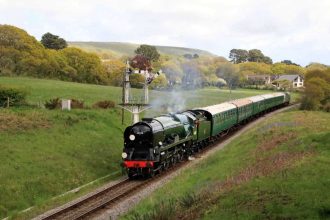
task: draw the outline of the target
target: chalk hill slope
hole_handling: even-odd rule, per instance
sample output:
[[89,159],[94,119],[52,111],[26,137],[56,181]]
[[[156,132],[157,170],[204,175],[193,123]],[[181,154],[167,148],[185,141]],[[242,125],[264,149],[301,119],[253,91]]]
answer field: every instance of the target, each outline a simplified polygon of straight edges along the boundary
[[[69,45],[72,46],[80,48],[91,52],[102,53],[110,53],[116,55],[122,56],[123,55],[132,55],[134,54],[134,50],[139,46],[139,44],[120,42],[69,42]],[[189,48],[180,47],[166,46],[159,46],[155,45],[157,49],[161,54],[178,55],[191,54],[195,54],[207,56],[217,56],[205,50],[204,50]]]

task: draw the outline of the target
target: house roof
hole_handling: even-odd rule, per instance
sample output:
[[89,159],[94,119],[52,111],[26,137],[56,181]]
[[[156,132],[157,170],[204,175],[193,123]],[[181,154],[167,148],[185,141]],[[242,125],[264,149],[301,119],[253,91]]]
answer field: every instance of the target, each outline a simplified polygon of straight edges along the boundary
[[260,80],[261,79],[266,80],[271,79],[269,80],[273,80],[277,77],[273,75],[247,75],[246,77],[247,79],[258,80],[256,79]]
[[262,78],[269,77],[271,76],[269,75],[247,75],[248,78],[261,78],[264,77]]
[[280,76],[276,79],[279,80],[286,80],[293,81],[301,75],[296,75],[298,74],[294,75],[278,75]]

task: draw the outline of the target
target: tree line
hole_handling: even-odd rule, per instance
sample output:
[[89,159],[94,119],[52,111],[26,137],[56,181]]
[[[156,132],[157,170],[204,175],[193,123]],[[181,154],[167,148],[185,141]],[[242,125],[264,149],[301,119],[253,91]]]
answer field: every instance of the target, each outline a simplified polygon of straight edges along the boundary
[[261,63],[272,64],[273,62],[271,58],[267,56],[264,55],[261,50],[257,49],[246,50],[244,49],[233,49],[230,51],[229,58],[232,60],[229,60],[235,64],[236,64],[248,62],[254,62]]
[[[30,76],[42,78],[50,78],[77,82],[121,86],[125,67],[125,63],[127,59],[131,60],[131,65],[136,68],[154,71],[162,70],[163,74],[156,78],[150,86],[152,88],[165,88],[182,87],[187,89],[208,86],[227,86],[231,88],[248,84],[247,75],[270,75],[291,74],[306,75],[306,80],[309,79],[306,74],[317,69],[328,69],[326,65],[315,63],[303,67],[289,60],[284,60],[278,63],[274,63],[258,49],[247,50],[239,49],[232,49],[229,54],[230,60],[229,61],[223,57],[209,56],[204,56],[196,54],[168,55],[164,54],[159,54],[155,46],[145,45],[140,45],[135,51],[135,56],[130,58],[126,56],[119,57],[111,54],[98,54],[86,52],[74,47],[68,47],[67,42],[61,37],[48,33],[44,34],[40,42],[23,30],[14,26],[6,25],[0,25],[0,75],[7,75]],[[131,74],[131,82],[133,87],[141,87],[145,80],[144,76],[140,74]],[[310,91],[316,84],[315,80],[306,83],[306,91]],[[102,62],[100,58],[105,58],[106,60]],[[321,100],[320,105],[326,101]],[[312,100],[306,96],[306,100]],[[312,101],[306,101],[306,103],[312,103]],[[324,85],[323,82],[318,85]],[[320,86],[317,88],[324,88]]]
[[52,40],[46,38],[50,36],[49,33],[43,36],[42,43],[31,36],[25,31],[16,27],[8,25],[0,25],[0,45],[1,49],[0,60],[0,75],[7,75],[30,76],[44,78],[54,78],[69,81],[100,84],[106,84],[107,80],[106,73],[99,57],[95,54],[85,52],[77,48],[66,47],[66,42],[62,39],[56,39],[56,37]]

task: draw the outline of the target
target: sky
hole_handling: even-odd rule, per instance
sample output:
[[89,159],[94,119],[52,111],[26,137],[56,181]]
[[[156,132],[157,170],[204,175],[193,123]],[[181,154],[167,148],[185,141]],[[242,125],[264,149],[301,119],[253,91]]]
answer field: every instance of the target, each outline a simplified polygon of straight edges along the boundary
[[9,0],[0,0],[0,24],[10,24],[24,29],[39,40],[44,33],[49,32],[60,36],[69,41],[131,42],[131,43],[186,47],[202,49],[228,58],[230,50],[234,48],[247,49],[259,49],[266,55],[272,58],[276,62],[287,59],[304,66],[312,62],[318,62],[330,65],[330,0],[276,0],[271,1],[261,0],[128,0],[31,0],[27,1]]

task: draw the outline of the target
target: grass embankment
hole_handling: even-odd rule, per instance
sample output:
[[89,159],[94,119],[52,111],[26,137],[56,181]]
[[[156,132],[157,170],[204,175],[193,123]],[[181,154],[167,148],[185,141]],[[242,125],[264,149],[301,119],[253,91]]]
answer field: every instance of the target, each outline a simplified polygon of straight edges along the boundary
[[246,132],[223,149],[210,157],[189,169],[144,200],[125,216],[124,219],[261,219],[320,219],[330,218],[330,193],[329,189],[330,181],[330,114],[321,112],[312,112],[292,111],[279,114],[267,119],[251,130]]
[[58,195],[76,187],[111,173],[120,175],[114,171],[120,171],[120,154],[122,150],[122,141],[118,138],[122,136],[123,129],[120,125],[119,111],[113,110],[104,112],[92,110],[77,110],[70,112],[65,112],[28,109],[24,110],[1,110],[0,115],[0,170],[0,218],[13,211],[17,211],[41,203],[48,198]]
[[[0,109],[0,218],[15,215],[15,213],[32,206],[40,207],[49,202],[50,198],[54,197],[101,177],[114,173],[120,174],[120,168],[121,154],[123,142],[122,137],[123,131],[130,122],[130,118],[127,113],[125,125],[121,125],[121,112],[118,108],[109,110],[93,109],[85,109],[68,111],[50,110],[33,107]],[[121,88],[117,87],[91,85],[50,80],[12,77],[0,77],[0,84],[26,87],[29,92],[27,99],[28,103],[36,105],[52,98],[72,98],[83,100],[88,107],[97,101],[109,99],[115,101],[120,100]],[[173,103],[177,102],[185,107],[200,106],[219,103],[231,99],[255,95],[270,91],[238,90],[230,92],[213,88],[193,91],[187,91],[179,93],[181,98],[177,99],[178,93],[151,91],[151,102],[155,102],[158,106],[170,102],[174,99]],[[39,209],[31,209],[31,213],[25,213],[23,218],[32,217]],[[78,195],[74,194],[56,201],[57,204]],[[142,91],[133,89],[134,94]],[[55,202],[51,201],[49,206],[53,206]],[[155,114],[155,111],[151,112],[146,114]]]

